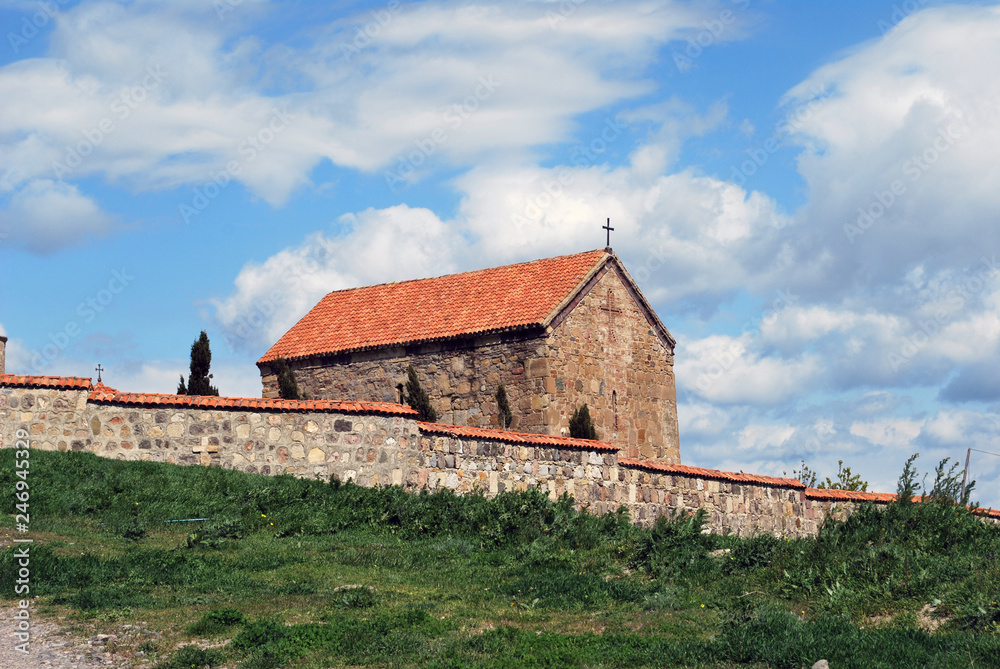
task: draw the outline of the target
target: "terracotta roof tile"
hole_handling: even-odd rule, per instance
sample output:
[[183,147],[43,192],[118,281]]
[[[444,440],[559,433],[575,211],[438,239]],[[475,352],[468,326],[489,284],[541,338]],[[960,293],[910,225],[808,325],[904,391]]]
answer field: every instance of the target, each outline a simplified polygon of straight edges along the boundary
[[616,452],[620,450],[618,446],[605,442],[571,438],[566,437],[514,432],[496,429],[481,428],[434,423],[418,422],[419,429],[425,433],[442,435],[461,438],[498,440],[509,443],[542,446],[572,448],[605,452]]
[[[828,501],[842,501],[884,503],[894,502],[898,496],[892,493],[875,493],[859,491],[850,491],[830,489],[806,488],[806,498]],[[1000,510],[981,508],[975,508],[973,512],[987,517],[1000,519]],[[923,496],[915,496],[914,501],[923,501]]]
[[120,392],[102,385],[93,389],[88,398],[91,402],[143,406],[161,406],[215,409],[239,409],[330,412],[361,414],[373,414],[415,417],[418,413],[407,406],[392,403],[378,402],[343,402],[323,400],[292,400],[249,398],[236,398],[209,396],[196,396],[164,394]]
[[878,493],[858,491],[851,491],[831,489],[807,488],[806,493],[807,498],[822,500],[838,501],[868,501],[880,503],[888,503],[894,501],[898,496],[890,493]]
[[731,472],[693,467],[685,465],[640,460],[632,458],[619,458],[619,465],[651,470],[664,473],[691,475],[711,479],[742,483],[754,483],[773,486],[780,486],[801,489],[806,489],[805,485],[797,479],[793,479]]
[[91,389],[93,381],[89,378],[77,377],[39,376],[7,375],[1,375],[0,380],[0,386],[19,387],[30,387],[60,389]]
[[330,292],[257,361],[266,362],[280,357],[297,358],[478,334],[542,326],[552,313],[608,254],[602,249],[581,253],[439,277],[376,285]]

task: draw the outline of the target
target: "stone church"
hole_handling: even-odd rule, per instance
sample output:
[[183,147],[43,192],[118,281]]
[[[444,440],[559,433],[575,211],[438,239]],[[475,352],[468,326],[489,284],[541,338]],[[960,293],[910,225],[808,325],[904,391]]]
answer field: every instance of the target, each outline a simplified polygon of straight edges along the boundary
[[438,414],[438,422],[477,427],[498,427],[496,389],[504,383],[514,416],[510,430],[551,435],[567,434],[569,417],[586,402],[600,439],[617,445],[630,457],[680,463],[673,357],[675,342],[610,247],[604,249],[446,276],[347,289],[329,293],[258,360],[265,398],[278,397],[277,380],[270,363],[279,358],[287,359],[301,389],[312,399],[398,402],[408,365],[413,365]]

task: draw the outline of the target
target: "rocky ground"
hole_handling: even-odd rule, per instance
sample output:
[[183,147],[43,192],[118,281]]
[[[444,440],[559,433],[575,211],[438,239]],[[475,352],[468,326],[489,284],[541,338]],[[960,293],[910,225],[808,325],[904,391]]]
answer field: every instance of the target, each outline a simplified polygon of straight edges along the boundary
[[117,633],[83,636],[71,633],[55,622],[39,619],[36,614],[31,620],[30,641],[27,655],[15,648],[22,642],[16,637],[17,623],[14,617],[15,607],[0,609],[0,667],[14,669],[81,669],[99,667],[144,667],[150,664],[143,651],[137,649],[143,641],[157,639],[160,635],[139,625],[121,625]]

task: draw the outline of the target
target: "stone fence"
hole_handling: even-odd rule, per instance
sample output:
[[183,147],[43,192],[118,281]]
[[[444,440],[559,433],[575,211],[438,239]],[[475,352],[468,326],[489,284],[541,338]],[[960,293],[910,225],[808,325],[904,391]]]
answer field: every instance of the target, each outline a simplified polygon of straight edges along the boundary
[[[796,479],[766,477],[624,458],[615,446],[604,442],[419,422],[413,409],[392,403],[251,399],[124,393],[82,378],[0,376],[0,447],[14,447],[18,429],[28,432],[31,448],[56,451],[84,451],[119,460],[151,460],[177,464],[197,464],[264,474],[290,473],[295,476],[352,480],[361,485],[399,485],[409,489],[452,489],[460,494],[480,490],[486,495],[537,488],[554,500],[566,492],[594,513],[607,513],[625,505],[634,521],[648,526],[665,512],[707,510],[710,530],[747,535],[760,531],[788,537],[814,534],[827,514],[848,514],[859,503],[888,504],[893,495],[808,489]],[[990,517],[1000,521],[1000,512],[991,512]]]

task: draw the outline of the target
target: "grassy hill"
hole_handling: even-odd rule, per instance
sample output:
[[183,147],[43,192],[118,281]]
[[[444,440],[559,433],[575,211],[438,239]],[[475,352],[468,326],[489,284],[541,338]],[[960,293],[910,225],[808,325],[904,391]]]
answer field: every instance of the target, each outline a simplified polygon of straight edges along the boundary
[[[111,461],[87,454],[32,452],[30,468],[31,585],[37,615],[63,615],[83,630],[111,633],[139,621],[164,636],[122,635],[118,649],[139,653],[165,667],[239,666],[246,667],[411,666],[448,667],[808,667],[823,657],[834,667],[1000,667],[1000,530],[950,502],[898,503],[883,511],[865,507],[843,523],[828,523],[817,538],[786,540],[763,536],[744,539],[704,534],[699,516],[664,517],[652,530],[633,527],[625,514],[598,517],[574,511],[568,498],[553,504],[539,493],[504,494],[492,500],[443,492],[427,494],[193,467]],[[0,487],[6,514],[3,534],[14,535],[15,476],[12,450],[0,450]],[[3,598],[13,601],[17,562],[12,546],[0,552]]]

